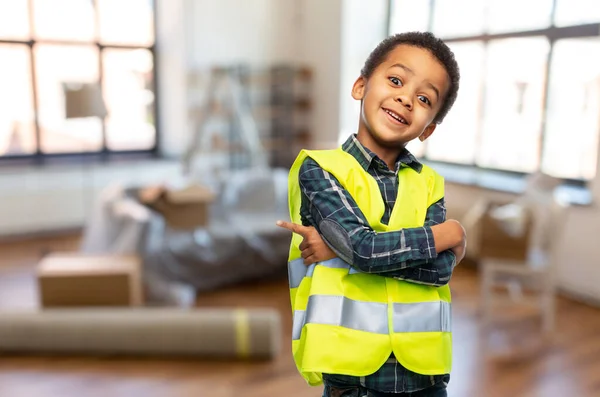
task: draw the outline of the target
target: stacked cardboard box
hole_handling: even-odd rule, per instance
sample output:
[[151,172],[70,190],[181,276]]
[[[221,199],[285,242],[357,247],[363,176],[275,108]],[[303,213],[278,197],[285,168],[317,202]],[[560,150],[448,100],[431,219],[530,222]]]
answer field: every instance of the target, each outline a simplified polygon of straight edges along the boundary
[[192,185],[182,189],[168,189],[162,186],[150,187],[141,190],[139,194],[139,201],[161,214],[164,218],[168,226],[174,229],[187,230],[192,230],[196,228],[206,226],[209,221],[209,205],[214,199],[214,195],[208,188],[198,185]]
[[136,256],[110,255],[86,255],[78,253],[55,253],[45,257],[38,265],[37,274],[40,303],[42,307],[111,306],[139,306],[143,304],[141,273],[141,259]]

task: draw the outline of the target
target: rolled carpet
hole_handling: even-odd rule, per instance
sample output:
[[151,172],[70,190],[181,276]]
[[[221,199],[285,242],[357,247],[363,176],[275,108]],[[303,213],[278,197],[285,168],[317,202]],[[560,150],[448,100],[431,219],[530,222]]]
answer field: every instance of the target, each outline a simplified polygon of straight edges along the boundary
[[0,353],[17,353],[40,354],[52,353],[73,354],[187,356],[236,358],[271,358],[277,355],[280,348],[281,330],[279,313],[269,309],[215,309],[123,308],[87,309],[52,309],[28,312],[0,312]]

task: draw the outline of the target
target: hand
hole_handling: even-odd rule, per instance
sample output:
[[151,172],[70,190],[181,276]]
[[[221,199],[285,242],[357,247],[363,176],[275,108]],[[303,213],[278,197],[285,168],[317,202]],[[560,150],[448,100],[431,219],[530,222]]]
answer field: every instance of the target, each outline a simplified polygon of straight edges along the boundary
[[450,220],[447,222],[453,222],[460,227],[459,232],[461,238],[458,244],[451,248],[452,252],[456,255],[456,265],[458,265],[464,258],[466,254],[466,249],[467,243],[466,232],[464,228],[458,221],[454,220]]
[[451,251],[455,254],[456,258],[456,265],[458,265],[464,258],[466,254],[466,239],[463,243],[452,248],[451,247]]
[[466,240],[466,233],[463,227],[457,220],[450,219],[442,223],[432,226],[431,228],[434,238],[435,248],[437,252],[442,252],[464,244]]
[[291,231],[303,237],[303,240],[299,247],[305,265],[309,265],[331,259],[335,258],[337,256],[324,241],[316,229],[311,226],[305,226],[283,221],[277,221],[276,225]]

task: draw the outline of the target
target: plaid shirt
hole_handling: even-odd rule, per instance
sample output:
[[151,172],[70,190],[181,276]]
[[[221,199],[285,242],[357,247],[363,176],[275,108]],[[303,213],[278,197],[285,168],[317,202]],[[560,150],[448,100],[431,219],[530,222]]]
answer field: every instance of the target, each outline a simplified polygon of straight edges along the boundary
[[[424,226],[379,233],[373,231],[353,198],[329,172],[323,170],[312,158],[306,158],[300,169],[299,181],[302,193],[301,215],[303,224],[313,226],[319,231],[324,240],[340,258],[363,272],[397,278],[416,283],[440,286],[448,283],[455,264],[455,255],[450,251],[436,252],[431,226],[445,221],[446,212],[443,198],[429,207]],[[367,388],[383,392],[411,392],[423,389],[441,381],[449,381],[449,375],[429,376],[417,374],[406,369],[392,356],[376,373],[362,378],[329,374],[324,375],[325,381],[339,386],[350,385],[354,386],[361,385]],[[355,157],[361,166],[377,181],[386,208],[381,222],[388,224],[398,191],[398,172],[405,167],[410,167],[419,173],[423,167],[407,149],[397,158],[395,170],[390,170],[386,164],[372,152],[360,144],[354,135],[341,146],[343,150]]]

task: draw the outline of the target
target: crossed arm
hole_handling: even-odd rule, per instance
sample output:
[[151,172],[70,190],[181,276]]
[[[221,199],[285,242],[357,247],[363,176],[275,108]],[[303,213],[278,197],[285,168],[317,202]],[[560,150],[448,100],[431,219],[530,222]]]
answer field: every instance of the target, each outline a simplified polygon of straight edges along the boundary
[[370,226],[354,200],[332,175],[323,170],[313,161],[307,161],[300,169],[300,184],[303,195],[302,214],[303,226],[282,222],[278,224],[304,237],[300,248],[306,264],[310,264],[337,256],[363,272],[397,278],[412,282],[433,285],[444,285],[449,281],[453,268],[464,256],[466,241],[464,230],[458,222],[445,219],[446,212],[443,199],[432,205],[428,210],[424,226],[379,233],[374,231]]

